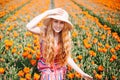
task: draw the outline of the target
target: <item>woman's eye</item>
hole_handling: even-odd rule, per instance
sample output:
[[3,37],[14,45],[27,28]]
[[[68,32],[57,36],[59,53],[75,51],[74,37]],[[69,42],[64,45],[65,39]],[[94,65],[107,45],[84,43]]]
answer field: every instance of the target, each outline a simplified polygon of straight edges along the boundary
[[58,23],[58,21],[56,20],[53,22]]
[[60,24],[64,24],[63,20],[62,22],[61,20]]

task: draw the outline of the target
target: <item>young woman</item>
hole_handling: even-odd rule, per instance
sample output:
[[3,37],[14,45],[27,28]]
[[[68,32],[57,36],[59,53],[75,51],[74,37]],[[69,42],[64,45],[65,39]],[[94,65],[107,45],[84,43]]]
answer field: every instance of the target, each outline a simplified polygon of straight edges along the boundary
[[[92,80],[92,77],[82,71],[76,64],[73,60],[70,55],[71,55],[71,38],[70,31],[73,27],[72,23],[68,20],[69,16],[67,12],[64,10],[60,8],[56,8],[54,9],[48,10],[37,16],[28,23],[27,26],[26,26],[29,31],[35,34],[36,34],[40,35],[40,45],[41,57],[39,61],[37,66],[38,70],[42,72],[41,80],[65,80],[66,66],[68,64],[79,73],[81,74],[83,78],[88,80]],[[40,27],[35,26],[41,21],[43,21],[44,26]]]

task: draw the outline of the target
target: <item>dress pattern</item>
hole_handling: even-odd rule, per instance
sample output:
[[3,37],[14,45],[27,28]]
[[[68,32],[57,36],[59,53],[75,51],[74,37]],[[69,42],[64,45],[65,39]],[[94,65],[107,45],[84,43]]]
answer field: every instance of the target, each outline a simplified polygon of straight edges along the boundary
[[[39,60],[38,61],[38,65],[37,66],[38,70],[42,73],[41,78],[40,80],[65,80],[65,76],[67,68],[66,66],[60,67],[55,63],[54,64],[53,66],[52,64],[53,67],[50,66],[45,63],[45,60],[42,56],[42,52],[43,48],[42,50],[43,39],[40,43],[40,49],[41,55]],[[54,62],[55,62],[55,61],[54,60]]]

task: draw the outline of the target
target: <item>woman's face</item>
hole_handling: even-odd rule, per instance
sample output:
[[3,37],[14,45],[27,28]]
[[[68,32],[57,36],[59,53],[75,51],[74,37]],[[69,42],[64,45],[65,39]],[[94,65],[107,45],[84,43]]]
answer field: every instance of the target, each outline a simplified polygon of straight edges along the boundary
[[65,23],[64,21],[60,21],[60,20],[53,19],[52,26],[53,30],[58,33],[61,31],[62,31],[63,28]]

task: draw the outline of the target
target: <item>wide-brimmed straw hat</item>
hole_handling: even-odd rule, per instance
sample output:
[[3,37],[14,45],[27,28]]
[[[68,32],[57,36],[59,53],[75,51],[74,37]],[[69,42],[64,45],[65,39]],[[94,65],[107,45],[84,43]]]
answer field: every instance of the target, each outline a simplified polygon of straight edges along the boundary
[[65,22],[65,27],[69,27],[67,28],[71,30],[73,27],[72,23],[69,21],[69,17],[68,13],[64,10],[62,8],[63,12],[62,14],[53,14],[49,15],[43,20],[43,24],[46,26],[48,26],[51,19],[53,19],[60,20]]

